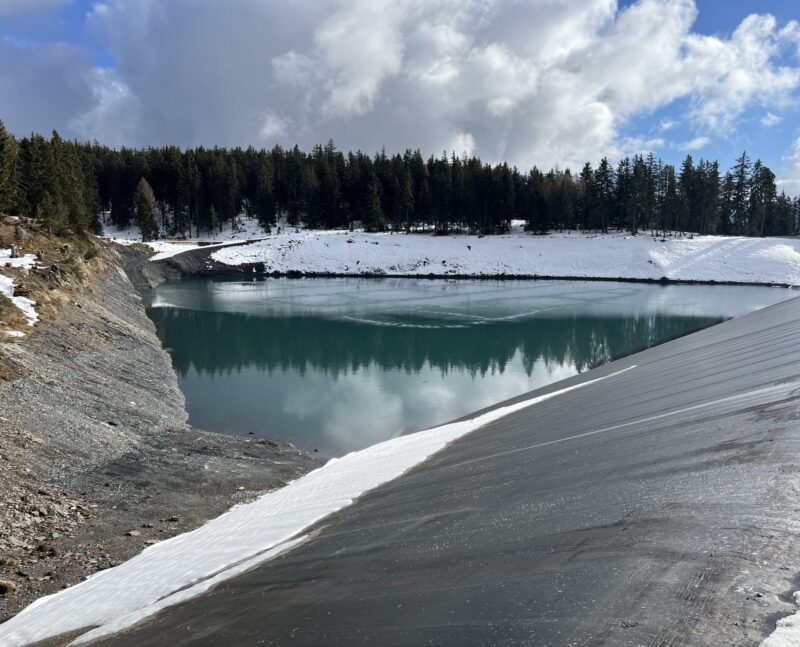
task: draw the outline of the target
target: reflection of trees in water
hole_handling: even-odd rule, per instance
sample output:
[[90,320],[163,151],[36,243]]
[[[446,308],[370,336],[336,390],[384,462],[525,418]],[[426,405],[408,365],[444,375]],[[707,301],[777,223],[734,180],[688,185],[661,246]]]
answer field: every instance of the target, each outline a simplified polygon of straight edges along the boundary
[[273,318],[236,313],[220,313],[171,308],[153,308],[149,313],[165,346],[172,350],[176,370],[184,376],[191,366],[200,372],[212,374],[253,367],[268,371],[294,369],[302,373],[309,367],[336,375],[374,364],[382,368],[418,372],[426,363],[445,372],[451,369],[467,370],[474,375],[496,370],[502,372],[517,350],[521,353],[526,372],[530,375],[536,361],[542,359],[549,365],[575,364],[580,371],[718,322],[720,318],[652,315],[633,317],[572,317],[495,322],[462,328],[421,328],[375,325],[356,321],[323,319],[305,316]]

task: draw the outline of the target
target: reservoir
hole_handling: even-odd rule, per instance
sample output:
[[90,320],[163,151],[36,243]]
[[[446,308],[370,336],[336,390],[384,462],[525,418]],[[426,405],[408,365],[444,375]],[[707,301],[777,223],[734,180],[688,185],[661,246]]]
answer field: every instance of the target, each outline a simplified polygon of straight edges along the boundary
[[716,285],[669,285],[615,282],[340,278],[238,279],[189,280],[164,284],[149,293],[148,312],[166,349],[170,352],[193,426],[210,431],[287,440],[300,448],[336,457],[398,435],[441,424],[470,412],[573,375],[612,360],[798,295],[795,289]]

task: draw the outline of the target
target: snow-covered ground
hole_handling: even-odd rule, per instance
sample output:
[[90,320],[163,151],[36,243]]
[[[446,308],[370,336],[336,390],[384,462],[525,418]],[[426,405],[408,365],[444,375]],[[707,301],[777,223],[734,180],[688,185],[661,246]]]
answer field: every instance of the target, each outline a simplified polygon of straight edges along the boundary
[[[173,256],[177,254],[202,247],[221,246],[263,238],[266,234],[255,219],[239,218],[235,229],[230,223],[226,223],[221,230],[212,233],[202,232],[198,235],[188,237],[184,239],[166,238],[162,240],[151,241],[145,244],[152,248],[156,253],[150,260],[159,260]],[[140,230],[136,227],[121,229],[109,224],[103,227],[103,237],[124,245],[128,245],[142,242]]]
[[[558,233],[538,237],[523,231],[524,221],[512,221],[512,233],[492,236],[370,233],[338,230],[310,230],[279,224],[280,233],[265,234],[256,220],[241,217],[235,231],[227,224],[223,231],[179,240],[160,240],[147,243],[156,253],[150,260],[158,260],[211,244],[222,247],[211,255],[214,259],[226,265],[261,264],[267,272],[352,275],[421,276],[507,276],[733,282],[738,283],[800,285],[800,239],[703,236],[670,236],[662,238],[650,235]],[[120,231],[108,226],[103,236],[123,244],[139,243],[142,239],[135,227]]]
[[218,250],[211,255],[214,259],[227,265],[262,264],[266,271],[282,273],[293,272],[352,275],[367,274],[426,276],[496,276],[501,275],[585,278],[672,280],[800,285],[800,240],[794,239],[699,236],[661,239],[646,235],[608,234],[604,235],[556,234],[537,236],[524,233],[481,237],[464,235],[440,237],[416,234],[368,234],[361,232],[290,230],[257,242]]
[[[26,297],[18,296],[13,296],[14,290],[14,283],[13,279],[2,274],[2,268],[7,267],[28,269],[34,266],[36,262],[36,255],[28,254],[18,258],[11,258],[11,249],[7,248],[0,248],[0,293],[9,298],[14,305],[23,313],[29,326],[34,325],[38,320],[38,315],[35,309],[36,302]],[[6,331],[6,334],[13,337],[22,337],[26,334],[19,331]]]
[[613,374],[500,408],[467,421],[453,423],[389,440],[329,462],[323,467],[251,503],[238,506],[195,530],[147,548],[139,555],[115,568],[99,572],[74,587],[38,600],[0,627],[0,643],[5,647],[17,647],[83,628],[97,627],[72,642],[78,644],[118,632],[161,610],[197,596],[212,586],[259,564],[303,541],[302,531],[321,519],[349,505],[362,494],[398,477],[456,439],[494,420],[573,390],[619,375],[621,371]]

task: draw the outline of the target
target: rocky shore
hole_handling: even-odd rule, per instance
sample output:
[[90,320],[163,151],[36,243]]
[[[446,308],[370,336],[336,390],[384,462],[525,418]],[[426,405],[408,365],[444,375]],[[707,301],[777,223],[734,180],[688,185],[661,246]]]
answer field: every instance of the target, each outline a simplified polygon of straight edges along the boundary
[[96,571],[116,565],[151,544],[186,531],[219,514],[238,502],[249,500],[320,465],[318,460],[285,443],[207,433],[190,427],[168,354],[162,348],[124,266],[134,280],[141,281],[145,251],[119,248],[111,253],[115,262],[62,305],[56,316],[40,324],[30,338],[0,342],[0,599],[0,622],[37,598],[73,584]]

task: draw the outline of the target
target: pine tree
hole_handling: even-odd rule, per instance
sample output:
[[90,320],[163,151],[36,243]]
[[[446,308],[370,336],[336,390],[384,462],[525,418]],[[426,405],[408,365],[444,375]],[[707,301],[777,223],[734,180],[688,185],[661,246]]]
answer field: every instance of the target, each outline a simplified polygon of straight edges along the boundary
[[704,163],[703,182],[701,192],[701,202],[700,206],[701,216],[699,231],[702,234],[713,234],[717,232],[721,216],[721,184],[719,166],[719,162],[708,162]]
[[775,236],[792,236],[796,235],[795,222],[795,214],[794,205],[791,199],[787,196],[784,191],[775,199],[774,213],[774,217],[768,224],[769,228],[764,235]]
[[604,157],[601,162],[595,174],[599,214],[600,218],[600,231],[606,232],[614,210],[615,193],[614,176],[613,170],[607,158]]
[[214,231],[215,232],[218,225],[219,220],[216,208],[212,203],[210,208],[209,215],[209,228],[213,235]]
[[145,242],[158,238],[159,232],[159,227],[156,212],[156,198],[150,185],[143,176],[137,185],[136,196],[136,220],[142,236],[142,241]]
[[764,236],[766,231],[771,229],[777,195],[776,179],[774,173],[768,168],[763,165],[761,161],[757,160],[753,167],[753,171],[750,181],[750,189],[748,209],[748,216],[749,230],[747,234],[753,236]]
[[263,228],[267,230],[275,224],[275,211],[276,207],[273,189],[272,167],[269,159],[265,159],[260,165],[257,172],[254,198],[253,203],[255,214]]
[[370,182],[367,202],[364,217],[364,226],[366,231],[371,232],[381,231],[385,229],[385,216],[381,206],[378,182],[374,175]]
[[665,189],[662,219],[662,235],[666,235],[668,231],[674,230],[678,230],[678,222],[681,206],[681,199],[679,191],[675,167],[671,165],[665,166]]
[[17,149],[15,140],[6,130],[2,121],[0,121],[0,214],[5,213],[12,213],[15,209],[17,198],[17,182],[16,165]]
[[15,141],[0,124],[0,211],[36,218],[51,232],[99,230],[98,214],[122,227],[140,220],[140,180],[147,181],[158,207],[151,210],[162,222],[148,233],[156,236],[161,229],[171,235],[217,230],[243,212],[270,228],[278,214],[286,215],[291,223],[324,228],[344,227],[362,219],[368,228],[412,231],[416,226],[446,234],[452,230],[488,234],[506,231],[513,219],[525,219],[527,231],[542,233],[553,229],[626,227],[633,232],[643,229],[748,235],[787,235],[798,230],[799,202],[777,194],[775,175],[759,161],[753,166],[745,153],[722,179],[718,162],[686,159],[677,178],[675,168],[650,155],[621,160],[616,172],[605,158],[595,170],[587,163],[578,176],[561,169],[543,173],[535,167],[525,174],[506,164],[485,164],[479,158],[444,154],[424,160],[418,150],[389,156],[382,150],[373,156],[357,151],[344,155],[329,142],[307,154],[299,149],[193,149],[184,152],[175,147],[141,150],[111,149],[95,144],[80,144],[62,140],[56,132],[49,140],[37,135]]
[[629,157],[619,161],[616,173],[616,209],[614,226],[618,229],[623,229],[628,223],[632,223],[635,218],[636,201],[635,197],[632,166]]
[[411,229],[411,221],[414,205],[414,199],[411,179],[411,175],[407,167],[404,167],[399,187],[399,206],[405,225],[405,229],[406,233],[410,233]]
[[749,196],[751,181],[750,176],[751,164],[749,158],[745,152],[736,162],[732,172],[733,182],[733,191],[730,197],[730,203],[731,233],[742,235],[746,235],[749,230]]
[[722,183],[720,199],[720,212],[719,233],[726,235],[732,234],[734,230],[734,206],[735,182],[732,172],[727,172]]

